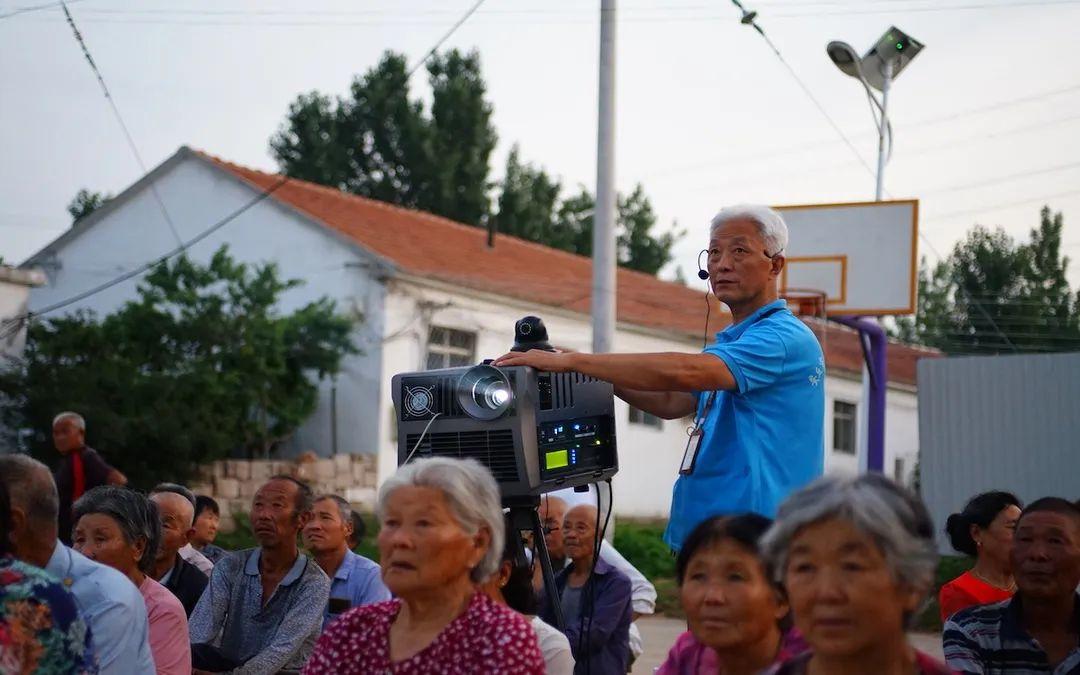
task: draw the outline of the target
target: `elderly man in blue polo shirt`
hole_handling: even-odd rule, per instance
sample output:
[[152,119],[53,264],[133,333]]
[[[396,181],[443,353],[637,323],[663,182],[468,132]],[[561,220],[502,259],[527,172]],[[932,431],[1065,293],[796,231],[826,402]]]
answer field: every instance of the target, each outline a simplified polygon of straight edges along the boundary
[[772,518],[784,497],[823,473],[824,357],[814,333],[788,310],[778,294],[778,280],[784,267],[788,230],[780,214],[760,204],[724,208],[712,220],[705,275],[715,296],[731,311],[732,322],[702,353],[604,354],[529,352],[508,354],[495,361],[497,366],[527,365],[546,372],[576,371],[614,383],[616,394],[634,407],[669,420],[693,416],[695,421],[674,490],[670,519],[664,540],[677,551],[693,527],[712,514],[755,512]]
[[190,618],[190,635],[195,673],[229,671],[235,675],[254,675],[300,670],[310,654],[321,630],[323,613],[329,595],[330,581],[316,563],[298,551],[297,535],[310,516],[311,489],[290,476],[274,476],[258,490],[253,500],[250,519],[258,547],[236,552],[215,565],[209,583]]
[[303,530],[304,543],[320,567],[331,579],[330,594],[323,621],[324,628],[340,614],[351,608],[391,599],[391,595],[381,578],[381,570],[378,564],[349,550],[347,540],[353,529],[353,512],[349,503],[338,495],[320,495],[314,499],[310,518]]

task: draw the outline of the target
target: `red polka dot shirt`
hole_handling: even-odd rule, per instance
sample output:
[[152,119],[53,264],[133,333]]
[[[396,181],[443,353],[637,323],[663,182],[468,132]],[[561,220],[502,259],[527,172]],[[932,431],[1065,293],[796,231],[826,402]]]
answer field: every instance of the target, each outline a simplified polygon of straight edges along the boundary
[[303,671],[303,675],[414,675],[438,673],[449,675],[543,675],[544,661],[533,630],[525,618],[507,607],[497,604],[481,592],[476,592],[464,613],[450,623],[427,647],[406,660],[391,663],[389,637],[391,626],[401,608],[400,599],[355,608],[344,614],[323,632]]

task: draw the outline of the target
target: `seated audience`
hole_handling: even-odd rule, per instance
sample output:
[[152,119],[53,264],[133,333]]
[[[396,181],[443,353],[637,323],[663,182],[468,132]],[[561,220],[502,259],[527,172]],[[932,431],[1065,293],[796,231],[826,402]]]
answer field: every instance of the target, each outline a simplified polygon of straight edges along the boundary
[[975,567],[942,586],[939,595],[940,614],[943,622],[954,613],[969,606],[994,603],[1011,598],[1015,590],[1010,558],[1015,527],[1021,511],[1021,504],[1017,497],[1007,492],[993,491],[977,495],[968,502],[961,513],[953,514],[948,517],[945,528],[954,549],[975,559]]
[[104,675],[153,674],[155,669],[150,647],[146,605],[140,591],[121,573],[105,565],[97,563],[60,543],[57,536],[59,498],[52,475],[45,465],[26,455],[0,455],[0,481],[6,486],[11,504],[12,528],[9,537],[15,557],[24,562],[44,569],[53,577],[62,581],[74,595],[79,612],[89,629],[100,673]]
[[331,580],[330,596],[323,620],[324,627],[340,614],[351,608],[391,599],[390,594],[383,582],[379,565],[349,550],[346,542],[348,534],[352,531],[352,509],[348,502],[336,495],[321,495],[313,501],[311,516],[303,530],[304,544],[315,560]]
[[761,544],[767,560],[787,592],[795,625],[813,651],[793,658],[771,671],[783,675],[802,675],[808,673],[845,673],[945,675],[949,670],[929,656],[912,649],[906,633],[932,585],[937,561],[932,523],[924,505],[913,495],[881,475],[868,474],[856,477],[825,477],[794,493],[780,507],[777,519]]
[[761,558],[758,543],[773,521],[757,514],[747,514],[732,517],[714,516],[702,522],[689,534],[677,556],[676,572],[681,602],[690,630],[679,636],[656,675],[752,675],[807,651],[807,647],[797,630],[793,630],[786,595]]
[[196,567],[182,558],[179,553],[180,549],[187,544],[192,527],[193,506],[185,497],[178,493],[166,491],[156,491],[151,494],[150,498],[155,504],[160,517],[161,531],[161,541],[156,553],[151,576],[177,597],[185,609],[186,616],[190,616],[208,583],[208,577]]
[[130,489],[113,486],[100,486],[89,491],[77,500],[73,507],[74,530],[73,537],[74,549],[93,560],[109,566],[127,576],[142,594],[148,619],[150,647],[157,673],[161,675],[189,675],[192,667],[188,638],[188,626],[186,614],[180,601],[159,583],[147,575],[152,568],[160,537],[160,522],[156,509],[146,497]]
[[204,495],[198,495],[195,502],[193,532],[190,538],[190,545],[215,564],[229,552],[213,543],[216,538],[220,521],[220,511],[218,503],[211,497]]
[[79,615],[75,599],[65,586],[43,570],[15,559],[12,555],[10,536],[12,529],[10,504],[6,488],[0,481],[0,673],[60,673],[76,675],[88,675],[97,671],[90,634],[83,619]]
[[[213,569],[213,562],[193,547],[189,541],[182,546],[178,552],[183,559],[197,568],[208,577]],[[160,483],[153,488],[150,493],[152,495],[160,493],[170,493],[178,495],[188,501],[194,510],[196,498],[193,492],[185,486],[174,483]]]
[[[575,673],[626,673],[630,662],[629,629],[632,618],[631,585],[627,577],[602,559],[596,561],[597,509],[584,503],[569,510],[562,524],[563,546],[571,564],[556,575],[555,583],[561,602],[565,633],[571,645],[575,661]],[[550,624],[556,624],[554,608],[547,602],[546,595],[542,597],[541,618]]]
[[[654,614],[657,592],[652,583],[610,544],[602,539],[599,558],[630,578],[632,589],[631,599],[633,612],[633,618],[629,631],[629,640],[632,662],[643,653],[643,641],[635,620],[644,615]],[[542,497],[539,512],[554,570],[558,572],[569,563],[564,551],[561,527],[568,507],[566,501],[557,496],[548,494]],[[540,565],[536,565],[534,571],[534,584],[538,592],[542,592],[543,582]]]
[[573,675],[574,661],[568,640],[564,634],[538,617],[536,613],[538,608],[536,594],[532,585],[532,565],[516,559],[520,533],[513,531],[510,520],[506,519],[506,540],[499,569],[484,582],[483,589],[497,603],[503,604],[527,617],[537,637],[539,647],[543,656],[546,675]]
[[330,580],[314,562],[298,551],[297,536],[310,514],[311,489],[290,476],[274,476],[256,492],[250,514],[252,529],[259,546],[228,555],[214,569],[208,586],[191,617],[191,643],[195,668],[210,672],[228,671],[238,675],[258,675],[285,670],[298,670],[306,661],[319,634],[330,588]]
[[381,525],[378,540],[383,579],[395,599],[349,610],[324,631],[304,671],[306,675],[398,673],[455,673],[517,675],[544,673],[544,662],[534,633],[525,618],[492,600],[475,586],[495,573],[503,549],[504,527],[499,488],[489,471],[475,461],[437,457],[416,460],[404,466],[380,487],[377,510]]
[[1080,596],[1076,590],[1080,580],[1080,507],[1066,500],[1052,497],[1037,500],[1025,508],[1017,524],[1011,558],[1018,591],[1012,598],[990,605],[970,607],[952,616],[945,626],[943,637],[944,655],[949,666],[958,672],[985,675],[1044,673],[1067,675],[1080,673]]

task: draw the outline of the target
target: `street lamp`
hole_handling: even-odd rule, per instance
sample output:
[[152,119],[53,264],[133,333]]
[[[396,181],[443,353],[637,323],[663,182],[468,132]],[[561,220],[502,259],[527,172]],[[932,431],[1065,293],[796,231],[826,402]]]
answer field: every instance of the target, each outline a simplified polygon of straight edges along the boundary
[[[888,100],[891,83],[917,54],[923,49],[924,45],[895,27],[890,27],[871,49],[862,57],[846,42],[834,41],[827,44],[827,53],[835,65],[844,73],[859,80],[865,88],[879,133],[878,161],[875,197],[878,201],[882,200],[884,167],[892,151],[892,132],[887,113]],[[873,90],[881,91],[880,101]]]

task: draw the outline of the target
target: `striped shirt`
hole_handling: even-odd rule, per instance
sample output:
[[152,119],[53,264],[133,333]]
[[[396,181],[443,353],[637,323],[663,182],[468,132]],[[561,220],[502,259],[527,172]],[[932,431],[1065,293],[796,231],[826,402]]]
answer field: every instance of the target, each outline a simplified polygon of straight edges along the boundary
[[[994,604],[971,607],[957,613],[946,623],[943,634],[944,656],[949,667],[959,672],[983,675],[1030,675],[1041,674],[1064,675],[1080,675],[1080,643],[1057,666],[1051,666],[1045,651],[1023,628],[1021,618],[1021,598],[1018,594],[1012,599]],[[1074,621],[1080,624],[1080,594],[1074,599]]]

